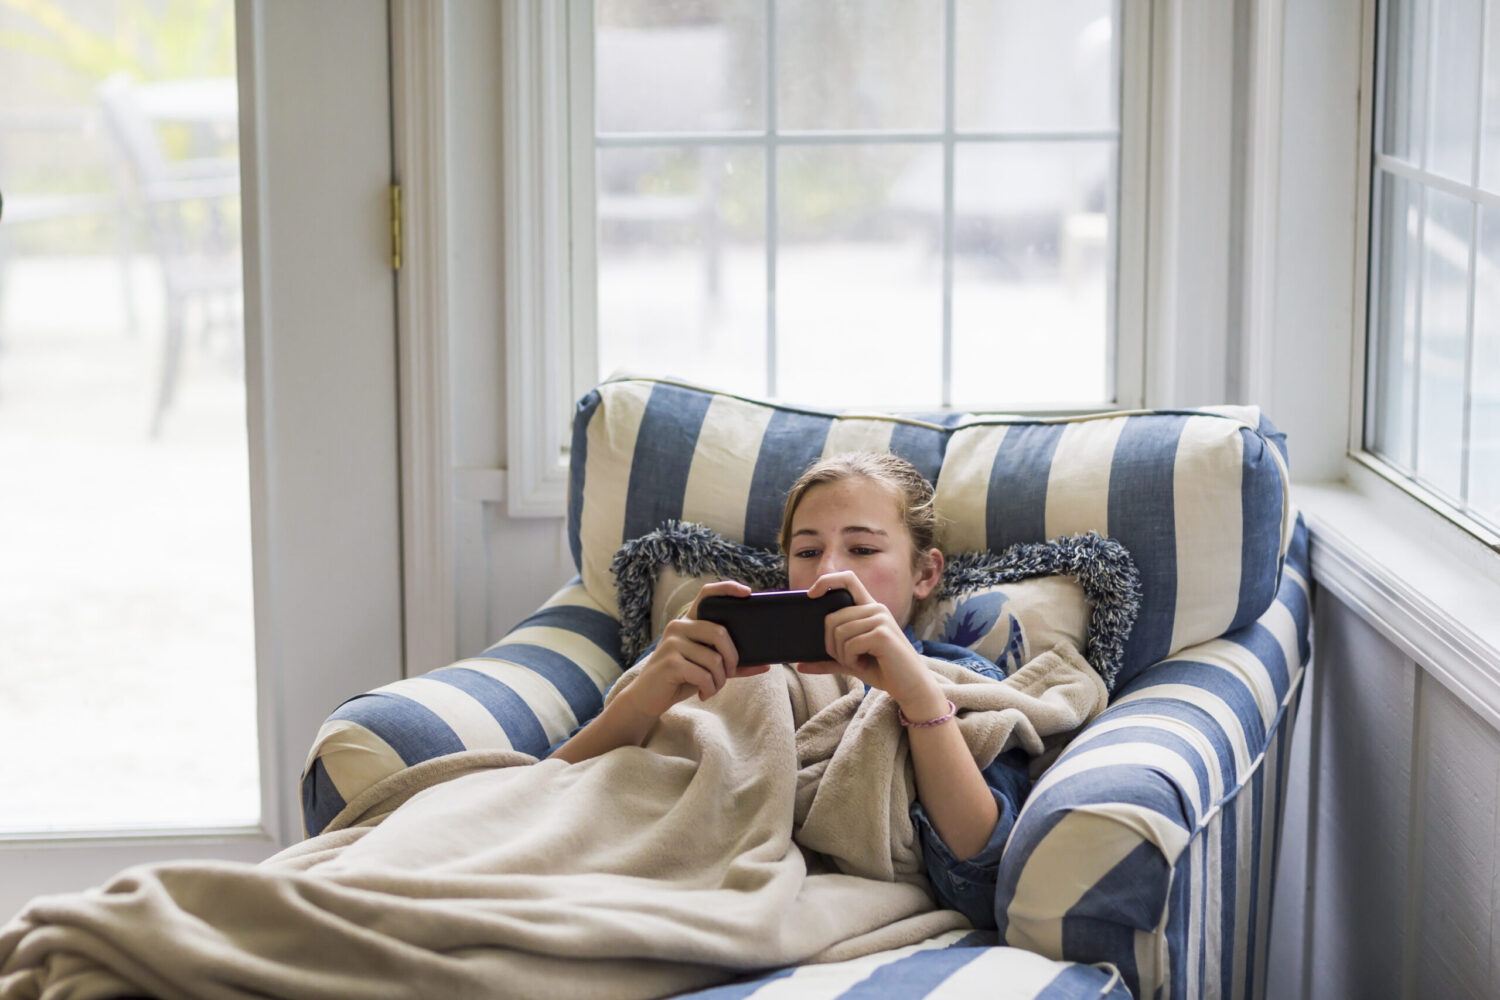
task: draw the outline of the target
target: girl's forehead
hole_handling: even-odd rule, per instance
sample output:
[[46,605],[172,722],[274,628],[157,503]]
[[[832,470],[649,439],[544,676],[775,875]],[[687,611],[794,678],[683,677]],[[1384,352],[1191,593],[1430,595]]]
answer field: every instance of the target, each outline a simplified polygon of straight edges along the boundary
[[904,525],[898,492],[890,485],[864,477],[858,476],[813,486],[804,494],[793,515],[794,525],[805,518],[819,515],[863,521],[877,519],[887,522],[883,527],[887,527],[891,524]]

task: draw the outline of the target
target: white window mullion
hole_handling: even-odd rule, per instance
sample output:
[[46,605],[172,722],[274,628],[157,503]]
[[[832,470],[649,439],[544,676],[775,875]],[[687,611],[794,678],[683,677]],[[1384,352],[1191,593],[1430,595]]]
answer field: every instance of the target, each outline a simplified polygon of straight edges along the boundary
[[777,272],[779,233],[779,218],[777,177],[779,158],[778,134],[779,122],[777,94],[777,0],[766,0],[766,28],[765,97],[766,129],[764,169],[765,175],[766,287],[766,394],[774,398],[777,392]]
[[943,217],[941,386],[940,395],[942,407],[947,408],[953,405],[952,379],[953,363],[953,307],[955,210],[955,149],[956,33],[955,28],[956,0],[946,0],[944,13],[943,146]]

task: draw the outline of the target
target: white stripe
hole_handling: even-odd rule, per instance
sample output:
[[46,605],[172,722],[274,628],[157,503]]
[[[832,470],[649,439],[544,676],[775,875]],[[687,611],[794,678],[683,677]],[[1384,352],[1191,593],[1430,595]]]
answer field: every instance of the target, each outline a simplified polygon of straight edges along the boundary
[[313,758],[321,758],[330,780],[346,803],[378,781],[405,768],[405,762],[385,741],[361,725],[345,720],[330,720],[321,727],[309,758],[309,768]]
[[[1256,952],[1253,957],[1254,981],[1257,990],[1263,995],[1266,988],[1267,964],[1269,949],[1269,923],[1271,915],[1274,851],[1275,847],[1276,817],[1284,788],[1276,781],[1281,751],[1279,743],[1273,741],[1267,752],[1262,767],[1263,794],[1260,821],[1260,879],[1257,887]],[[1283,723],[1284,727],[1290,727],[1295,713],[1289,712]]]
[[804,965],[791,975],[765,984],[751,994],[756,1000],[776,1000],[781,997],[790,1000],[814,1000],[837,997],[867,977],[878,968],[917,952],[943,948],[960,939],[970,931],[955,931],[942,934],[906,947],[891,949],[840,962]]
[[566,583],[549,597],[537,610],[541,610],[556,607],[582,607],[603,612],[605,610],[590,596],[586,586],[580,581],[576,583]]
[[776,408],[749,403],[731,396],[715,395],[711,402],[698,435],[683,497],[682,520],[700,523],[734,541],[744,541],[745,520],[758,451]]
[[[1222,639],[1214,639],[1182,650],[1162,662],[1185,660],[1214,667],[1224,674],[1240,681],[1252,695],[1261,715],[1263,726],[1268,726],[1280,707],[1280,702],[1266,665],[1253,651],[1238,643]],[[1287,664],[1295,663],[1295,656]],[[1266,616],[1262,615],[1262,625]]]
[[1133,828],[1117,822],[1113,816],[1085,808],[1066,814],[1027,857],[1007,910],[1006,943],[1055,959],[1063,959],[1063,922],[1065,917],[1098,882],[1144,841]]
[[1005,425],[995,427],[985,426],[955,432],[950,439],[936,487],[935,508],[946,524],[945,549],[956,552],[987,549],[986,516],[990,478],[996,455],[1008,429]]
[[[621,672],[619,665],[610,654],[585,636],[567,629],[554,626],[534,625],[515,629],[493,648],[503,660],[503,646],[514,643],[538,645],[560,655],[581,668],[602,693],[618,678]],[[494,656],[481,658],[481,662],[494,660]]]
[[1176,604],[1169,653],[1226,632],[1238,607],[1241,575],[1243,440],[1239,427],[1213,417],[1192,417],[1185,422],[1178,444],[1174,469],[1173,502],[1175,512]]
[[1050,466],[1046,495],[1045,534],[1048,539],[1093,530],[1107,536],[1109,488],[1114,452],[1126,419],[1074,423],[1066,425],[1058,441]]
[[859,451],[887,452],[896,425],[895,421],[852,418],[834,420],[827,436],[822,454],[824,458],[843,453]]
[[1221,978],[1223,898],[1222,900],[1224,815],[1222,811],[1204,835],[1205,937],[1204,953],[1202,958],[1205,994],[1218,997]]
[[[1142,742],[1115,744],[1064,756],[1043,774],[1028,797],[1028,804],[1037,800],[1042,793],[1080,773],[1097,769],[1137,767],[1159,768],[1176,779],[1180,787],[1186,790],[1196,817],[1200,814],[1203,790],[1194,769],[1176,751],[1154,744]],[[1148,808],[1120,803],[1107,803],[1083,807],[1112,812],[1119,810],[1122,818],[1139,809],[1150,818],[1148,825],[1152,835],[1151,839],[1164,849],[1170,859],[1175,860],[1175,855],[1165,850],[1169,842],[1187,838],[1188,834],[1176,823]]]
[[526,705],[543,729],[549,743],[562,738],[577,725],[578,721],[563,694],[542,676],[523,666],[493,659],[469,659],[444,669],[463,667],[486,675],[508,686]]
[[[1209,777],[1209,803],[1216,801],[1225,794],[1220,760],[1212,738],[1197,725],[1165,715],[1151,714],[1113,716],[1091,724],[1070,744],[1069,753],[1079,752],[1090,741],[1110,732],[1145,727],[1176,736],[1192,747]],[[1113,764],[1129,764],[1131,760],[1117,759]]]
[[1290,609],[1278,601],[1273,603],[1269,609],[1261,615],[1259,622],[1269,630],[1281,647],[1285,660],[1288,677],[1294,676],[1301,664],[1301,657],[1298,640],[1298,625]]
[[653,384],[648,382],[619,382],[600,386],[601,400],[588,426],[583,506],[580,519],[581,577],[590,594],[611,617],[619,617],[613,577],[608,570],[610,562],[623,541],[626,500],[636,440]]
[[455,686],[436,679],[431,674],[405,679],[382,686],[374,691],[405,697],[430,710],[452,729],[466,749],[512,749],[512,744],[496,719],[485,707],[466,692]]
[[1149,698],[1160,698],[1177,700],[1201,708],[1217,721],[1228,739],[1236,761],[1235,773],[1241,781],[1248,772],[1252,762],[1242,724],[1228,704],[1208,690],[1189,684],[1159,684],[1142,688],[1118,699],[1114,704],[1126,704]]
[[1169,898],[1157,925],[1150,931],[1136,931],[1134,935],[1134,946],[1138,983],[1142,997],[1170,997],[1170,947],[1166,931],[1171,912]]
[[1252,882],[1253,862],[1254,858],[1252,836],[1256,828],[1252,794],[1248,786],[1238,794],[1235,805],[1236,830],[1236,877],[1234,881],[1236,900],[1233,925],[1233,950],[1224,959],[1232,963],[1231,975],[1232,993],[1230,1000],[1244,1000],[1247,977],[1247,970],[1254,965],[1254,957],[1247,954],[1251,906],[1260,891],[1260,886]]
[[1199,938],[1203,921],[1203,864],[1200,859],[1203,849],[1203,842],[1201,838],[1188,848],[1192,852],[1190,864],[1187,869],[1189,879],[1187,932],[1184,946],[1186,950],[1185,977],[1183,996],[1188,1000],[1194,1000],[1201,996],[1199,970],[1202,955]]
[[985,948],[980,955],[954,972],[928,995],[947,1000],[1034,1000],[1072,963],[1055,961],[1023,949],[1010,947]]

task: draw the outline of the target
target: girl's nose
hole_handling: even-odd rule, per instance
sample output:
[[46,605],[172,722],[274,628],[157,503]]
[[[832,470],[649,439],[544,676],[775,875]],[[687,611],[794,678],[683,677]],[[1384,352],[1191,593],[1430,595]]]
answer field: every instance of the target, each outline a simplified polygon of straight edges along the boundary
[[826,552],[820,563],[819,570],[819,576],[841,571],[843,567],[842,562],[837,553],[830,552]]

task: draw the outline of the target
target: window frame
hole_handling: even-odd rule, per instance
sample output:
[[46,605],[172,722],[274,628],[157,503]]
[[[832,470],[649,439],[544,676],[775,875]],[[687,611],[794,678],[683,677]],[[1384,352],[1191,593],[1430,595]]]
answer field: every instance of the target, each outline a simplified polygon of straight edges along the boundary
[[[1368,491],[1388,494],[1380,500],[1393,509],[1408,508],[1411,500],[1495,553],[1500,553],[1500,533],[1425,485],[1415,474],[1365,447],[1372,395],[1370,365],[1376,333],[1371,322],[1378,314],[1380,248],[1375,197],[1381,188],[1377,181],[1386,106],[1383,72],[1386,67],[1386,34],[1392,0],[1364,0],[1361,63],[1361,92],[1369,97],[1361,101],[1357,153],[1356,224],[1356,267],[1353,335],[1350,353],[1350,401],[1347,446],[1350,479]],[[1477,230],[1470,235],[1469,298],[1467,327],[1465,425],[1469,421],[1467,397],[1472,385],[1474,256],[1478,240]],[[1406,177],[1421,192],[1446,189],[1427,184],[1423,178]],[[1484,48],[1480,53],[1480,97],[1482,102]],[[1409,500],[1391,496],[1392,489]],[[1481,7],[1481,26],[1487,16]]]
[[[507,509],[511,516],[556,517],[565,512],[569,406],[595,384],[597,312],[593,281],[575,281],[574,276],[595,274],[593,68],[592,31],[594,0],[570,0],[550,5],[506,4],[504,37],[506,172]],[[1149,148],[1156,141],[1151,102],[1158,34],[1152,30],[1152,3],[1119,0],[1120,108],[1117,137],[1117,234],[1109,299],[1114,311],[1114,345],[1106,367],[1113,384],[1112,401],[1092,409],[1137,409],[1145,405],[1148,388],[1147,284],[1154,278],[1147,235],[1151,223]],[[942,142],[952,149],[955,131],[947,128]],[[951,26],[955,0],[947,0],[946,15]],[[566,176],[563,185],[543,181]]]

